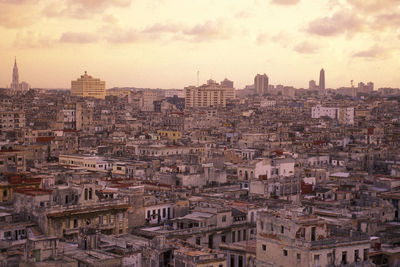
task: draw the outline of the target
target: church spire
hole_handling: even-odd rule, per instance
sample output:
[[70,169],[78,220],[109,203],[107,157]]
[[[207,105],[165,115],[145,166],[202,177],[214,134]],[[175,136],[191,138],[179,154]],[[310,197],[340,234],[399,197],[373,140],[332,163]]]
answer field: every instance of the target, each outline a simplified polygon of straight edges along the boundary
[[16,60],[16,56],[15,58],[13,70],[12,81],[11,85],[11,89],[17,90],[19,87],[19,76],[17,64]]

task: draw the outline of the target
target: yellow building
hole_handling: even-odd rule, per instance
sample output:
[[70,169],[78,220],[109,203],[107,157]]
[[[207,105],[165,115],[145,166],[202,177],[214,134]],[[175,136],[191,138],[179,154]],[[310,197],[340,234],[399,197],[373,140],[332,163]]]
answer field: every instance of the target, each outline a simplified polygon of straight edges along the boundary
[[180,139],[181,137],[182,139],[182,132],[178,131],[159,130],[157,132],[160,136],[168,138],[170,140],[175,140],[175,141]]
[[106,94],[105,83],[105,82],[97,78],[93,78],[92,76],[88,75],[86,71],[85,70],[85,74],[83,75],[75,81],[71,81],[71,94],[75,96],[86,97],[92,97],[101,99],[105,99]]

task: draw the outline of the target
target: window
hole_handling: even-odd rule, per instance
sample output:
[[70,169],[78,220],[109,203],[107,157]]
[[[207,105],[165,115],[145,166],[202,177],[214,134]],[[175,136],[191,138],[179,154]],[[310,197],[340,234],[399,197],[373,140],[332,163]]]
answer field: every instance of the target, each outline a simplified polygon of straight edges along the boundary
[[239,256],[238,259],[238,267],[243,267],[243,256]]
[[282,224],[281,229],[281,233],[284,234],[284,226]]
[[78,226],[78,221],[75,217],[74,222],[73,226],[74,224],[74,228],[77,228]]
[[297,262],[301,262],[301,254],[299,253],[298,252],[296,256]]
[[89,189],[85,188],[84,193],[84,199],[87,200],[88,198],[88,190]]
[[319,266],[319,255],[314,255],[314,262],[315,266]]
[[166,216],[166,208],[163,208],[162,213],[162,217],[165,218]]
[[196,237],[196,244],[199,245],[200,245],[201,241],[201,237]]
[[347,264],[347,253],[348,252],[344,251],[342,253],[342,262],[340,263],[344,264]]
[[226,222],[226,215],[223,215],[222,218],[222,222]]
[[265,251],[266,251],[266,245],[264,244],[262,244],[262,250]]
[[363,259],[365,262],[368,258],[368,249],[364,249],[363,254]]
[[222,243],[226,243],[226,236],[224,235],[221,236],[221,241]]
[[11,236],[11,231],[6,231],[8,232],[4,232],[4,237],[6,238],[10,238]]
[[327,263],[329,264],[333,264],[334,263],[333,254],[332,253],[328,253],[327,256]]
[[234,231],[232,231],[232,243],[237,241],[235,239],[236,235],[236,232]]
[[283,256],[288,256],[288,251],[284,249],[283,252]]
[[312,227],[311,230],[311,241],[315,241],[316,239],[316,227]]
[[359,255],[359,250],[357,249],[358,250],[354,250],[354,261],[356,262],[360,260]]
[[244,230],[243,231],[243,240],[247,240],[247,233],[246,229]]
[[92,188],[90,188],[89,191],[89,198],[91,201],[93,193],[92,191]]

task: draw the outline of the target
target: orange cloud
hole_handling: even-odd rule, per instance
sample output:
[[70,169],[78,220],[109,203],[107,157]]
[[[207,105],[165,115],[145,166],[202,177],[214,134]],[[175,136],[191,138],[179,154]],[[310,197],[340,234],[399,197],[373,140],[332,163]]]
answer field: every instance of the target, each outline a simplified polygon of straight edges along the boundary
[[346,33],[350,34],[354,32],[361,31],[363,27],[364,22],[355,14],[349,10],[344,9],[337,12],[329,17],[322,17],[310,22],[306,30],[310,33],[315,35],[326,36],[332,36],[341,34]]
[[306,41],[305,41],[298,44],[294,47],[294,51],[295,51],[299,53],[306,54],[310,54],[315,53],[319,51],[320,47],[314,44],[312,44]]
[[271,3],[281,5],[294,5],[299,3],[301,1],[299,0],[271,0]]
[[97,41],[98,39],[97,35],[91,34],[92,33],[74,32],[66,32],[64,33],[63,33],[60,39],[60,42],[69,43],[82,43],[80,44],[88,43],[92,43]]

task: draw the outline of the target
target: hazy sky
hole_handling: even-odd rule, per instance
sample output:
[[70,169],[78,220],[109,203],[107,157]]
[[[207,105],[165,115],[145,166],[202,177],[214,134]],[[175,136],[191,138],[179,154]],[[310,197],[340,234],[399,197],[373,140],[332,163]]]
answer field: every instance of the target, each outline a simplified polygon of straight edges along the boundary
[[28,81],[33,87],[60,88],[69,88],[71,80],[79,77],[86,69],[90,75],[106,81],[107,87],[122,86],[177,88],[196,84],[196,73],[200,70],[200,83],[211,77],[218,81],[228,78],[234,81],[236,88],[242,88],[247,84],[252,84],[255,73],[266,73],[270,78],[270,83],[307,87],[310,79],[318,81],[319,69],[324,66],[326,73],[326,85],[333,88],[350,85],[350,81],[375,81],[376,88],[385,86],[400,87],[400,68],[399,64],[400,36],[400,0],[0,0],[0,87],[10,86],[14,56],[17,56],[21,81]]

